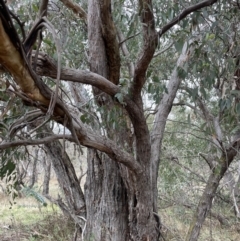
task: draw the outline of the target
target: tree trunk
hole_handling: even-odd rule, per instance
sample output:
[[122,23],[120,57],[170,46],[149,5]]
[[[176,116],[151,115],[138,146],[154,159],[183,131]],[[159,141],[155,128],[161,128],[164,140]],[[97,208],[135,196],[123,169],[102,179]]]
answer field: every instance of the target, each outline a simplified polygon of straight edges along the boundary
[[87,177],[85,187],[85,192],[87,215],[86,240],[100,240],[104,241],[110,240],[119,241],[126,240],[126,241],[130,240],[128,222],[128,201],[127,192],[122,180],[120,173],[120,168],[118,164],[110,159],[105,155],[89,148],[88,153],[88,166]]
[[228,169],[230,165],[237,153],[237,149],[239,148],[239,144],[236,140],[229,149],[223,150],[223,153],[221,158],[219,159],[217,164],[212,169],[212,171],[207,182],[205,189],[200,200],[196,211],[193,217],[187,236],[186,241],[194,241],[198,240],[201,228],[212,206],[212,202],[214,197],[215,197],[217,189],[221,180]]
[[[64,213],[71,217],[74,221],[76,223],[82,228],[84,227],[85,223],[86,213],[85,200],[84,195],[78,181],[77,175],[69,157],[60,142],[61,141],[54,141],[49,143],[45,143],[44,146],[50,159],[58,180],[58,182],[64,194],[67,205],[62,202],[62,200],[58,200],[60,208],[63,208]],[[51,133],[50,128],[45,127],[43,132],[47,133]]]
[[[150,177],[151,167],[149,160],[151,155],[150,138],[142,106],[141,96],[135,100],[139,109],[139,115],[141,119],[137,119],[134,115],[130,116],[131,120],[135,126],[136,131],[136,160],[143,168],[141,173],[134,175],[124,166],[112,160],[104,154],[92,149],[88,149],[88,168],[85,188],[85,192],[87,215],[86,240],[107,241],[120,241],[124,240],[129,241],[154,241],[158,239],[159,230],[156,229],[157,223],[154,217],[153,208],[152,182]],[[110,1],[88,0],[88,24],[89,54],[90,70],[107,78],[116,85],[119,80],[118,72],[120,67],[118,64],[118,46],[115,48],[117,37],[111,17],[109,15],[111,10]],[[125,113],[122,127],[114,130],[108,127],[106,128],[108,137],[113,138],[122,148],[127,150],[132,153],[133,147],[132,134],[127,125],[129,117]],[[104,121],[108,112],[113,108],[119,108],[120,111],[126,112],[123,107],[114,103],[110,97],[98,90],[94,89],[97,105],[107,107],[102,113],[101,119]],[[105,41],[110,37],[113,41]],[[107,25],[110,29],[105,29]]]
[[237,197],[240,198],[240,161],[238,161],[238,177],[237,181],[235,185],[234,192]]
[[51,174],[51,164],[50,160],[46,160],[46,157],[44,157],[43,165],[44,169],[44,174],[43,189],[42,194],[44,195],[48,195],[49,193],[49,185]]
[[32,188],[37,180],[37,167],[38,157],[39,149],[35,149],[35,155],[32,167],[32,172],[31,181],[29,185],[29,188]]
[[[86,240],[106,241],[109,240],[119,241],[126,240],[126,241],[130,240],[128,222],[128,201],[127,192],[120,174],[120,165],[105,155],[93,149],[88,149],[88,167],[85,188],[85,194],[87,215]],[[89,50],[90,70],[108,78],[109,71],[108,70],[107,59],[104,42],[102,34],[100,14],[99,3],[98,1],[93,0],[89,1],[88,10],[88,22],[90,27],[88,31],[90,49]],[[98,104],[101,105],[105,104],[110,105],[112,104],[110,98],[94,87],[94,93]]]

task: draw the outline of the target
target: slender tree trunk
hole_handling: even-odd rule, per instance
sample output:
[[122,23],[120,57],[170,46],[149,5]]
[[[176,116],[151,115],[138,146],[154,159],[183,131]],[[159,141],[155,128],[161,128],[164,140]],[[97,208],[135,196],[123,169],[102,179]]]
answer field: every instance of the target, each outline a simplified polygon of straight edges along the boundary
[[228,169],[230,165],[237,153],[237,149],[239,148],[239,144],[240,143],[236,142],[228,149],[224,150],[222,156],[218,161],[217,165],[212,168],[212,171],[207,182],[205,189],[200,200],[196,211],[191,222],[189,230],[186,239],[186,241],[194,241],[198,240],[201,228],[212,206],[212,202],[214,197],[215,197],[217,189],[221,180]]
[[194,48],[188,49],[188,43],[186,42],[183,47],[182,52],[178,59],[176,66],[173,70],[171,77],[168,83],[167,88],[168,92],[164,94],[162,99],[158,106],[157,111],[155,118],[153,129],[151,133],[151,148],[152,146],[151,152],[152,174],[153,191],[154,199],[154,212],[157,213],[158,209],[157,200],[158,202],[158,194],[157,185],[158,173],[160,162],[160,156],[163,137],[166,124],[168,116],[170,112],[178,89],[182,79],[178,75],[178,68],[181,68],[187,61],[189,56]]
[[[84,227],[85,223],[86,213],[85,200],[84,195],[78,181],[77,175],[69,157],[60,142],[61,141],[54,141],[49,143],[45,143],[44,146],[50,159],[58,180],[58,182],[64,194],[65,198],[67,204],[64,204],[61,199],[57,201],[60,207],[66,213],[82,228]],[[44,133],[51,133],[50,128],[44,127]]]
[[44,157],[43,164],[44,170],[44,174],[43,189],[42,194],[44,195],[48,195],[49,193],[49,185],[51,174],[51,164],[50,160],[46,160],[46,157]]
[[239,162],[238,165],[238,177],[237,181],[235,185],[234,192],[236,196],[240,196],[240,161],[237,162]]
[[35,154],[33,163],[32,172],[31,181],[29,185],[29,188],[32,188],[37,180],[37,167],[38,157],[39,149],[35,149]]

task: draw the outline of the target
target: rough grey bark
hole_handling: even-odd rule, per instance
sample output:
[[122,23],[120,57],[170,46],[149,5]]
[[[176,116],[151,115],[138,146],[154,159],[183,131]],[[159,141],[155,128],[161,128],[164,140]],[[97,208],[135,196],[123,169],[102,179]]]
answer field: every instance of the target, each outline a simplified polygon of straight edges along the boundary
[[[107,127],[107,135],[117,141],[119,146],[125,149],[124,143],[128,144],[128,151],[132,150],[131,132],[127,128],[128,119],[127,112],[135,129],[136,143],[136,161],[140,164],[142,171],[135,175],[127,168],[122,165],[115,162],[105,155],[93,149],[88,151],[88,172],[85,189],[87,210],[87,217],[86,240],[112,240],[116,241],[129,240],[140,241],[151,240],[157,240],[159,232],[157,223],[154,216],[153,207],[151,181],[150,174],[151,170],[150,159],[151,152],[150,137],[144,114],[142,100],[139,91],[132,102],[136,103],[134,114],[131,110],[132,106],[127,105],[125,113],[126,117],[125,121],[126,126],[117,130],[112,130]],[[90,70],[107,78],[114,83],[118,83],[117,74],[113,74],[115,69],[118,68],[117,57],[111,60],[107,54],[109,50],[114,51],[119,51],[113,46],[105,45],[105,41],[106,36],[102,29],[102,22],[111,21],[99,13],[98,0],[89,1],[88,16],[88,26],[91,26],[88,32],[89,46],[89,54]],[[150,45],[151,51],[139,59],[138,71],[134,78],[139,88],[143,84],[144,78],[144,71],[149,61],[148,57],[154,52],[155,47]],[[100,106],[104,105],[109,109],[114,108],[114,104],[111,99],[100,91],[95,89],[94,93],[97,98],[97,102]],[[138,87],[133,84],[132,91]],[[114,31],[114,26],[112,29],[111,38]],[[114,60],[114,64],[107,64]],[[100,4],[102,10],[105,6]],[[105,119],[103,112],[102,119]],[[118,55],[113,53],[113,57]],[[119,109],[124,108],[119,105]],[[140,68],[144,65],[144,69]]]
[[85,194],[87,214],[86,240],[112,240],[116,241],[127,240],[125,241],[131,240],[129,234],[130,234],[128,224],[128,199],[126,190],[119,171],[120,167],[113,161],[103,154],[99,153],[96,150],[88,149],[88,165],[87,178],[85,186]]
[[[126,189],[122,180],[120,173],[120,165],[104,154],[92,149],[88,149],[88,167],[85,188],[85,194],[87,215],[86,240],[112,240],[117,241],[126,240],[130,240],[128,222],[128,201]],[[95,73],[107,78],[109,75],[109,71],[108,60],[106,54],[106,50],[102,33],[99,4],[97,0],[88,1],[88,26],[91,26],[88,31],[89,45],[89,56],[90,70]],[[111,106],[111,99],[105,94],[98,89],[94,87],[94,93],[98,104]],[[111,76],[117,81],[113,75]]]

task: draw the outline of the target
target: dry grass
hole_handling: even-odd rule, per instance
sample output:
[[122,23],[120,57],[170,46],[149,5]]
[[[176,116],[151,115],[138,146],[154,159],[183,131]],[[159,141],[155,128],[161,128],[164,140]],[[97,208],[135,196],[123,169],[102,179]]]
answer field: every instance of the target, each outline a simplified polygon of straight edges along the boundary
[[4,198],[1,194],[0,219],[0,241],[39,241],[37,240],[45,241],[68,241],[72,240],[75,228],[73,223],[72,223],[64,217],[56,206],[49,204],[45,207],[39,205],[33,198],[29,197],[25,197],[20,199],[16,199],[16,203],[12,206],[8,203],[8,199],[6,197]]
[[[160,211],[161,219],[163,224],[163,233],[166,241],[184,241],[187,234],[192,215],[190,212],[182,213],[175,210],[180,207],[174,206],[176,207],[171,207]],[[240,241],[240,222],[233,218],[229,219],[229,225],[223,227],[219,222],[219,221],[213,218],[207,218],[202,228],[198,241]]]
[[[45,207],[32,197],[26,196],[14,200],[15,204],[10,206],[10,199],[0,190],[0,241],[63,241],[73,240],[75,230],[75,226],[72,222],[62,215],[62,213],[57,206],[52,204],[46,200],[48,205]],[[52,198],[57,198],[61,193],[56,176],[53,170],[51,172],[51,178],[49,188],[49,192]],[[36,187],[42,187],[43,177],[42,168],[39,163],[37,179],[34,189],[41,193],[41,188]],[[80,171],[76,174],[80,175]]]
[[[64,217],[56,206],[49,203],[45,208],[32,197],[16,198],[16,203],[12,207],[7,196],[0,192],[0,241],[72,241],[74,236],[75,228],[74,224]],[[159,211],[163,225],[163,229],[162,230],[166,241],[184,241],[188,230],[192,215],[192,211],[175,205]],[[199,240],[200,241],[240,241],[240,222],[233,217],[232,217],[224,210],[216,209],[221,213],[225,213],[228,218],[229,216],[229,226],[221,226],[218,220],[211,218],[207,218],[203,226]],[[60,192],[55,175],[53,175],[50,184],[50,192],[52,197],[57,197]],[[40,178],[38,185],[41,186],[42,181]]]

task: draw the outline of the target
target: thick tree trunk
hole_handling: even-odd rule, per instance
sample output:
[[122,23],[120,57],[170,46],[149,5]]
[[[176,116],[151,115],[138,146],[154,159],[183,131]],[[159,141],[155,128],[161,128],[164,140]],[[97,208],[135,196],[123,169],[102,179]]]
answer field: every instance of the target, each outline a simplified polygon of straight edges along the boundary
[[[156,228],[157,224],[153,212],[152,182],[150,177],[151,167],[149,160],[151,151],[150,142],[150,138],[143,111],[141,97],[134,101],[139,109],[139,115],[141,119],[137,119],[133,114],[130,117],[136,130],[136,160],[141,165],[143,170],[141,174],[134,175],[124,166],[112,160],[104,154],[92,149],[88,150],[88,173],[85,188],[85,193],[87,213],[87,217],[86,240],[119,241],[154,241],[158,239],[158,231]],[[111,8],[105,4],[110,4],[110,1],[92,0],[88,2],[88,24],[89,54],[90,70],[107,78],[112,82],[118,84],[119,79],[117,72],[119,67],[118,62],[118,50],[113,43],[117,38],[112,20],[108,15]],[[131,140],[132,138],[127,126],[128,118],[126,115],[124,121],[124,126],[114,130],[107,128],[107,135],[114,138],[123,149],[127,148],[130,153],[133,149]],[[111,98],[99,91],[95,89],[94,93],[99,106],[105,105],[109,111],[114,108],[114,104]],[[106,112],[102,114],[102,121],[106,120]],[[113,60],[109,58],[109,52],[114,56]],[[109,42],[104,40],[109,37],[113,40]],[[107,25],[110,29],[105,29]]]
[[118,164],[110,159],[105,155],[89,148],[88,153],[88,166],[87,177],[85,187],[85,192],[87,215],[86,240],[100,240],[105,241],[111,240],[118,241],[127,240],[125,241],[131,240],[129,236],[128,217],[128,201],[127,192],[120,174],[120,168]]
[[[88,149],[88,164],[87,177],[85,187],[86,208],[87,212],[86,240],[104,241],[113,240],[115,241],[130,240],[128,222],[128,200],[127,191],[121,177],[120,170],[121,168],[119,164],[112,160],[104,154],[92,149]],[[89,58],[91,71],[95,72],[105,77],[109,77],[109,68],[105,45],[102,33],[99,1],[93,0],[88,2],[88,26],[91,26],[88,30],[89,44]],[[111,101],[109,97],[94,87],[94,92],[98,105],[111,105]]]

